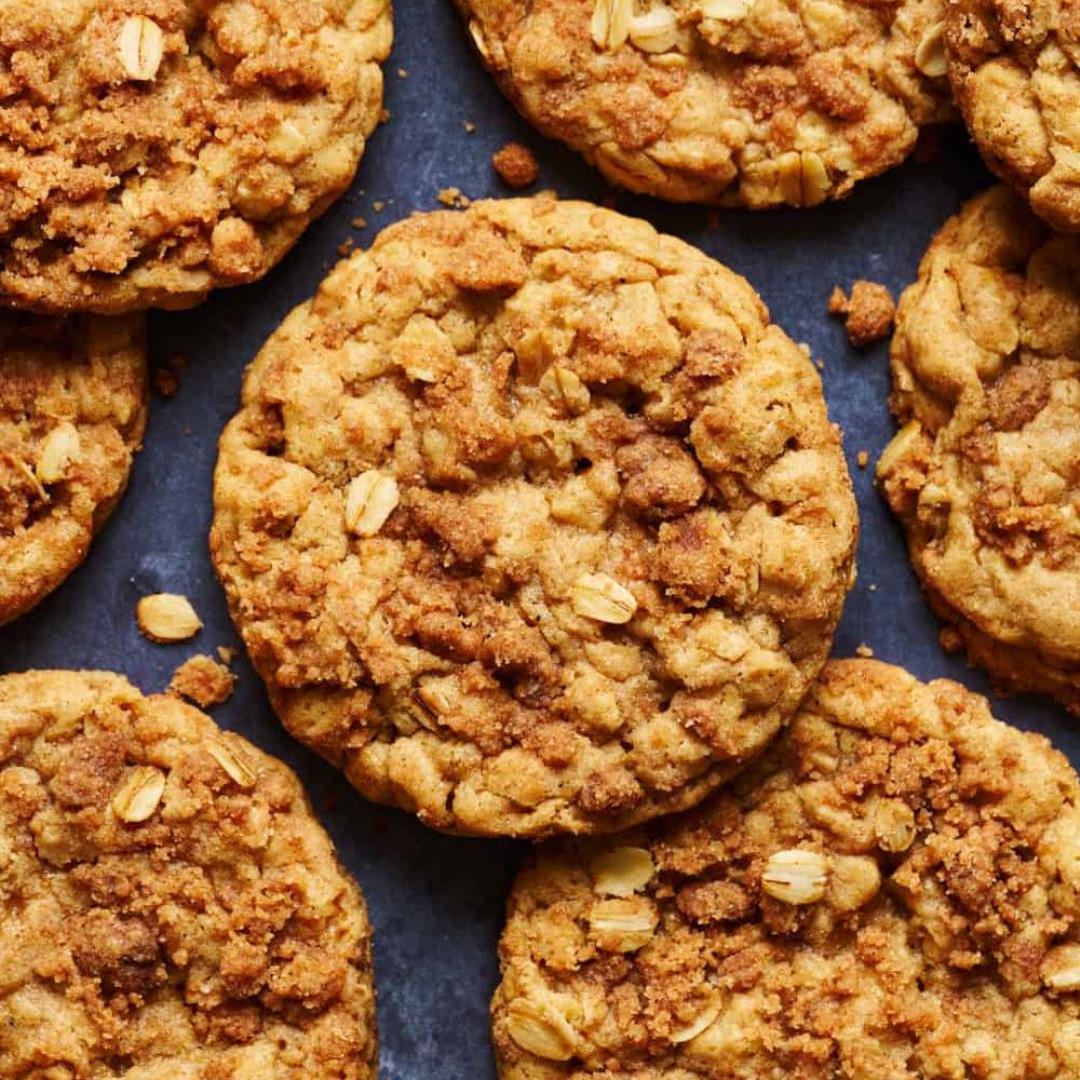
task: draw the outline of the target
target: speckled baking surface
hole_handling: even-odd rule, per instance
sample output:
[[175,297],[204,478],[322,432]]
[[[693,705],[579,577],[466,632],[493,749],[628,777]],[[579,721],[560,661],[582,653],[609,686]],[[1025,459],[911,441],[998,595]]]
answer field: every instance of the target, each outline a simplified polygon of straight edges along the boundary
[[[313,291],[347,239],[364,246],[381,227],[416,210],[436,208],[439,189],[455,186],[471,197],[508,194],[489,165],[490,153],[512,138],[531,146],[543,166],[539,184],[563,195],[601,200],[611,193],[573,154],[536,136],[503,99],[470,54],[462,25],[448,0],[396,0],[396,47],[386,70],[388,122],[374,135],[351,192],[308,232],[291,255],[262,284],[218,294],[197,311],[151,317],[151,345],[156,364],[180,352],[191,360],[176,398],[154,398],[144,450],[135,463],[130,490],[81,569],[35,612],[0,631],[0,673],[47,667],[104,668],[123,672],[146,691],[162,689],[183,658],[237,643],[207,554],[211,477],[219,431],[237,406],[242,370],[286,313]],[[750,279],[782,327],[821,359],[830,414],[843,428],[862,519],[858,583],[849,598],[834,652],[845,657],[863,642],[881,659],[901,664],[922,678],[949,676],[986,693],[986,678],[940,650],[937,629],[909,568],[900,532],[872,484],[873,463],[894,429],[887,408],[887,342],[857,353],[825,309],[830,288],[861,276],[886,283],[896,295],[909,281],[932,234],[966,197],[991,181],[961,130],[955,128],[931,163],[912,163],[858,187],[852,199],[815,210],[716,214],[618,195],[614,205],[698,246]],[[430,833],[406,814],[368,805],[330,768],[288,738],[271,713],[258,679],[239,656],[237,693],[213,715],[284,760],[301,774],[343,857],[367,893],[375,926],[383,1080],[490,1080],[495,1076],[488,1042],[487,1003],[497,978],[496,946],[504,897],[522,850],[511,843],[450,839]],[[151,645],[135,629],[134,608],[139,595],[161,591],[186,593],[207,625],[194,641],[170,647]],[[1080,763],[1080,736],[1064,711],[1047,699],[1020,697],[995,702],[997,716],[1045,734]],[[865,449],[872,465],[861,471],[854,459]]]

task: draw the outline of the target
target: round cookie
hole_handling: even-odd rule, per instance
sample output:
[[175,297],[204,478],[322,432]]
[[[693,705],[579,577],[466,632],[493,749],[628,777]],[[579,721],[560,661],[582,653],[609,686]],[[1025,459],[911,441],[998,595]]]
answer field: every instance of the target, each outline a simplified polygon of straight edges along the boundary
[[513,886],[501,947],[502,979],[492,1005],[495,1048],[501,1080],[686,1080],[759,1078],[941,1080],[963,1076],[1016,1080],[1080,1076],[1080,873],[1076,857],[1080,826],[1080,785],[1067,760],[1043,739],[994,721],[984,699],[944,679],[924,685],[898,668],[872,661],[830,662],[790,728],[750,771],[699,810],[613,839],[565,842],[537,849]]
[[1051,692],[1073,711],[1080,711],[1080,537],[1077,515],[1080,504],[1080,236],[1053,235],[1007,187],[996,187],[971,200],[937,235],[920,264],[918,279],[901,298],[892,348],[893,394],[890,402],[902,428],[880,457],[877,472],[886,497],[906,528],[912,561],[934,609],[953,627],[942,637],[945,644],[964,642],[971,660],[985,667],[1003,688]]
[[170,696],[143,697],[123,678],[106,673],[34,672],[0,678],[0,1074],[6,1077],[122,1077],[134,1080],[307,1080],[312,1077],[375,1080],[376,1045],[370,928],[361,892],[341,868],[292,771],[235,735],[224,734],[206,715]]
[[646,224],[587,204],[542,197],[479,203],[466,212],[422,214],[383,231],[371,248],[343,262],[273,336],[247,373],[241,410],[224,431],[216,474],[212,552],[235,622],[287,728],[340,767],[365,796],[414,810],[428,825],[451,831],[525,836],[610,830],[691,805],[757,753],[792,713],[825,659],[852,574],[857,523],[849,477],[811,360],[776,327],[748,283],[697,251]]
[[141,444],[147,413],[147,369],[144,315],[114,318],[82,317],[60,320],[0,312],[0,625],[24,613],[57,587],[86,557],[93,535],[101,528],[126,487],[134,453]]
[[612,182],[636,191],[678,201],[700,201],[755,208],[779,205],[810,206],[848,194],[855,183],[900,163],[913,149],[920,125],[951,118],[942,41],[943,0],[905,0],[888,5],[838,0],[457,0],[481,57],[511,101],[539,130],[576,148]]
[[1027,197],[1033,210],[1053,227],[1063,231],[1080,231],[1080,10],[1074,0],[1041,0],[1031,3],[1016,3],[1011,0],[951,0],[948,7],[946,35],[949,77],[968,128],[989,167]]
[[198,303],[212,288],[254,281],[267,272],[350,182],[383,106],[380,64],[390,51],[390,0],[5,0],[0,28],[0,175],[6,189],[0,203],[0,304],[54,313],[73,311],[115,313],[149,307],[178,308]]

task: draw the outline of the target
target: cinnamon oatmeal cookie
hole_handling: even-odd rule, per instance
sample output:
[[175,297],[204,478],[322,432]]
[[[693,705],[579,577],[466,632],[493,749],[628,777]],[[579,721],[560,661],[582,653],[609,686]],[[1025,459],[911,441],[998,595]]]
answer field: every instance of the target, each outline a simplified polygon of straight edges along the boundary
[[254,281],[273,267],[313,219],[347,188],[382,109],[381,62],[392,42],[389,0],[2,0],[0,23],[0,304],[49,312],[84,311],[112,313],[153,306],[171,308],[196,304],[213,288]]
[[342,869],[295,776],[282,765],[172,696],[143,697],[122,677],[105,673],[34,672],[0,678],[0,1076],[149,1080],[375,1080],[376,1044],[369,924],[360,891]]
[[748,283],[687,245],[612,211],[547,197],[476,203],[467,212],[423,214],[384,230],[371,248],[344,261],[274,335],[247,373],[241,410],[223,432],[216,475],[212,550],[235,622],[287,728],[340,767],[365,796],[414,810],[428,825],[451,831],[514,835],[606,831],[691,805],[753,757],[791,715],[824,661],[851,577],[857,522],[850,481],[812,362],[774,324]]
[[757,1080],[761,1078],[943,1080],[964,1076],[1014,1080],[1063,1080],[1080,1075],[1080,807],[1080,784],[1068,762],[1043,739],[993,720],[984,699],[947,680],[922,684],[900,669],[871,660],[830,662],[788,731],[749,772],[699,810],[615,838],[567,841],[537,849],[513,887],[501,949],[502,979],[492,1005],[495,1050],[502,1080]]
[[612,182],[636,191],[680,201],[703,201],[755,208],[779,205],[810,206],[848,194],[855,183],[900,163],[913,149],[920,125],[951,118],[942,39],[945,0],[901,0],[897,4],[836,0],[457,0],[480,56],[510,100],[538,129],[578,150]]
[[955,95],[970,131],[989,167],[1027,197],[1033,210],[1058,231],[1080,231],[1080,5],[1074,0],[949,0],[946,35],[949,75]]
[[86,557],[93,535],[101,528],[126,486],[134,454],[140,445],[146,420],[148,391],[144,316],[135,315],[118,318],[78,317],[66,320],[0,313],[0,625],[27,611],[59,585]]
[[1080,255],[1080,236],[1054,235],[1006,187],[997,187],[971,200],[938,234],[920,264],[918,279],[902,296],[892,348],[893,408],[902,428],[883,453],[876,469],[886,497],[906,528],[912,561],[935,610],[959,632],[971,659],[985,667],[1003,688],[1038,690],[1054,694],[1074,712],[1080,712]]

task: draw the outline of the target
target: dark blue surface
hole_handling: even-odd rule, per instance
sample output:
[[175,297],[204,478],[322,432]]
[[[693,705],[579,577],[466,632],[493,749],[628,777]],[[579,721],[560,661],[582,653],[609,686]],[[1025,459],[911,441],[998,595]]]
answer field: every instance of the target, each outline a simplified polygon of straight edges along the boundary
[[[127,494],[81,570],[35,612],[0,632],[0,672],[47,667],[106,668],[121,671],[148,692],[165,687],[175,667],[190,654],[237,642],[210,564],[206,540],[211,515],[210,488],[217,434],[237,405],[242,370],[290,308],[311,294],[348,236],[363,244],[382,226],[417,209],[435,208],[439,189],[455,185],[470,197],[507,194],[490,169],[489,154],[512,137],[534,148],[543,165],[540,184],[564,195],[604,200],[611,192],[575,155],[536,136],[507,105],[469,52],[462,27],[448,0],[397,0],[396,49],[386,70],[388,122],[374,135],[352,191],[306,234],[290,257],[262,284],[216,295],[197,311],[152,317],[152,349],[157,363],[179,352],[191,358],[176,399],[154,400],[150,426]],[[924,679],[948,675],[986,693],[986,678],[943,653],[937,642],[938,625],[929,613],[908,565],[900,533],[873,487],[872,471],[855,468],[855,453],[867,449],[872,463],[889,438],[887,345],[856,353],[825,309],[830,287],[861,276],[886,283],[896,293],[909,282],[931,235],[964,198],[990,180],[958,129],[932,164],[911,163],[857,189],[849,201],[813,210],[721,215],[618,195],[615,205],[689,241],[748,277],[787,332],[825,361],[823,376],[832,418],[843,427],[862,517],[858,583],[848,601],[835,652],[847,656],[864,641],[882,659],[902,664]],[[513,844],[455,840],[429,833],[407,815],[366,804],[334,771],[287,738],[268,708],[261,684],[240,657],[238,691],[214,716],[298,769],[348,865],[366,891],[375,924],[383,1080],[486,1080],[494,1076],[488,1041],[487,1000],[497,979],[496,943],[504,897],[521,851]],[[133,611],[139,595],[170,590],[189,595],[207,626],[195,641],[170,648],[149,644],[136,631]],[[1046,733],[1077,762],[1080,742],[1064,711],[1046,699],[1016,698],[995,703],[998,716]],[[363,231],[350,226],[359,215],[370,223]]]

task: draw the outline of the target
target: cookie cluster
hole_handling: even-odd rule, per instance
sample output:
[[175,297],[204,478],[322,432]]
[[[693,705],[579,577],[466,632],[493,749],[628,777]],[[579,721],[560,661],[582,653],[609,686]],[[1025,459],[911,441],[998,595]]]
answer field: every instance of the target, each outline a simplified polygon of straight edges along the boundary
[[[808,348],[787,337],[746,279],[638,218],[549,194],[474,202],[446,188],[448,210],[412,215],[338,263],[271,336],[245,373],[241,405],[220,436],[209,546],[230,616],[286,730],[337,767],[365,799],[399,807],[440,832],[537,841],[511,890],[490,1017],[502,1080],[1070,1080],[1080,1073],[1080,778],[1046,739],[1000,723],[969,689],[869,659],[829,659],[854,570],[860,518],[842,444]],[[829,301],[859,348],[889,333],[896,433],[875,467],[949,651],[962,648],[1005,690],[1044,692],[1080,716],[1080,17],[1074,0],[457,0],[477,53],[524,116],[632,191],[734,208],[816,207],[904,160],[926,127],[962,116],[990,168],[1006,181],[971,199],[935,236],[897,306],[885,286],[861,280]],[[30,611],[76,569],[123,492],[147,424],[147,308],[190,308],[217,288],[259,281],[350,183],[377,121],[392,33],[388,0],[3,0],[0,20],[0,625]],[[374,1080],[378,1062],[371,926],[364,901],[292,771],[196,709],[225,703],[239,680],[225,647],[181,664],[164,694],[144,696],[118,674],[66,671],[0,672],[0,1077],[30,1080]],[[204,624],[186,595],[157,592],[138,601],[136,624],[154,647],[191,640]],[[541,168],[527,147],[511,142],[492,161],[508,187],[530,187]],[[180,367],[164,367],[160,392],[175,393]]]

